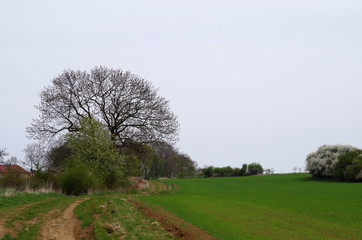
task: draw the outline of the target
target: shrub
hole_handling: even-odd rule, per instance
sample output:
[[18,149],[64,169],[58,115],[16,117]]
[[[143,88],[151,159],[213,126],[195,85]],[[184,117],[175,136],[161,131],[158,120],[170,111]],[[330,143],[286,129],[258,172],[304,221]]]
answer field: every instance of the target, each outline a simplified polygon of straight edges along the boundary
[[99,183],[95,176],[92,176],[87,168],[78,166],[76,167],[68,167],[61,177],[60,178],[60,183],[62,190],[63,193],[69,195],[75,195],[75,196],[83,194],[87,194],[90,190],[95,188]]
[[347,166],[352,165],[355,160],[358,156],[362,154],[362,150],[353,150],[355,151],[350,151],[345,153],[338,156],[338,161],[335,165],[335,173],[334,175],[336,178],[343,179],[345,178],[345,173]]
[[52,186],[56,182],[54,173],[53,175],[48,171],[47,171],[38,170],[33,172],[33,176],[30,179],[30,185],[32,189],[37,189],[45,187],[47,187],[51,184]]
[[362,159],[360,156],[354,163],[346,167],[344,174],[344,178],[347,180],[354,181],[362,180],[360,176],[359,176],[362,171]]
[[346,154],[341,154],[338,158],[338,163],[336,164],[335,175],[338,178],[347,180],[351,181],[361,180],[361,178],[360,174],[362,171],[362,150],[357,150],[353,151],[344,153]]
[[307,164],[306,169],[315,177],[320,177],[318,178],[327,177],[335,177],[335,172],[338,161],[338,156],[345,153],[350,152],[357,150],[358,149],[349,145],[324,145],[319,147],[317,151],[309,154],[306,159]]

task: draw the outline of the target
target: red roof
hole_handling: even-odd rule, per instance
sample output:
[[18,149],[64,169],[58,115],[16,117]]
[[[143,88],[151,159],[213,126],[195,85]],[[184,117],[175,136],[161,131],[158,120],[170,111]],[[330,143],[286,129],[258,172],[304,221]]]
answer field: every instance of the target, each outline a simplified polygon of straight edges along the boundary
[[13,170],[20,173],[25,173],[29,174],[29,172],[25,170],[21,167],[17,165],[0,165],[0,173],[3,173],[7,172],[9,167]]

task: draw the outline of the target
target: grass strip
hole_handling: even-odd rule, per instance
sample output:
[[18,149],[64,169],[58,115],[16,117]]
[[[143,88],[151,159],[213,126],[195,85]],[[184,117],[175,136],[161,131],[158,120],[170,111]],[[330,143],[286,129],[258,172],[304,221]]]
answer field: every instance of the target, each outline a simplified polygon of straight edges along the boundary
[[75,214],[82,222],[82,226],[90,226],[93,222],[95,238],[99,240],[126,239],[133,240],[131,239],[146,240],[160,240],[173,239],[168,232],[161,228],[159,224],[144,216],[130,203],[127,200],[124,194],[115,193],[104,196],[93,197],[90,199],[79,204],[75,209]]
[[31,193],[15,193],[14,195],[8,196],[0,195],[0,212],[4,211],[5,212],[7,208],[19,206],[20,205],[32,203],[41,201],[48,198],[60,197],[64,195],[57,193],[41,193],[37,194]]

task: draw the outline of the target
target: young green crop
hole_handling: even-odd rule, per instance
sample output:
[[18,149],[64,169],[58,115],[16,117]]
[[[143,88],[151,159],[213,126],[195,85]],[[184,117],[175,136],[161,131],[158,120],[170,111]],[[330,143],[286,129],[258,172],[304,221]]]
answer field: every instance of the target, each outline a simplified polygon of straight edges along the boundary
[[178,185],[179,189],[172,193],[138,198],[149,203],[158,205],[212,234],[217,238],[230,240],[237,239],[362,239],[362,184],[340,182],[322,181],[315,180],[307,174],[284,174],[263,176],[224,178],[209,178],[164,180],[168,183],[172,182]]

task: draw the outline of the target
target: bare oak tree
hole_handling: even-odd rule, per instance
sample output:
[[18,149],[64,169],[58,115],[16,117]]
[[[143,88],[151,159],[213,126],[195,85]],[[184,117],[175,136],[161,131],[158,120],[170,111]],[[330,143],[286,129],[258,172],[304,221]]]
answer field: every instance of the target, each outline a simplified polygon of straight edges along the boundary
[[28,136],[35,139],[46,139],[65,131],[73,132],[78,130],[81,119],[85,117],[94,118],[106,125],[119,146],[130,142],[151,143],[157,141],[173,142],[177,139],[179,127],[176,116],[172,112],[169,107],[169,103],[165,98],[158,96],[157,91],[150,82],[129,72],[124,72],[119,69],[111,69],[104,67],[95,67],[90,72],[84,71],[79,71],[67,70],[52,80],[52,85],[44,88],[40,94],[41,102],[36,108],[40,111],[40,115],[37,119],[33,119],[33,123],[27,129]]

